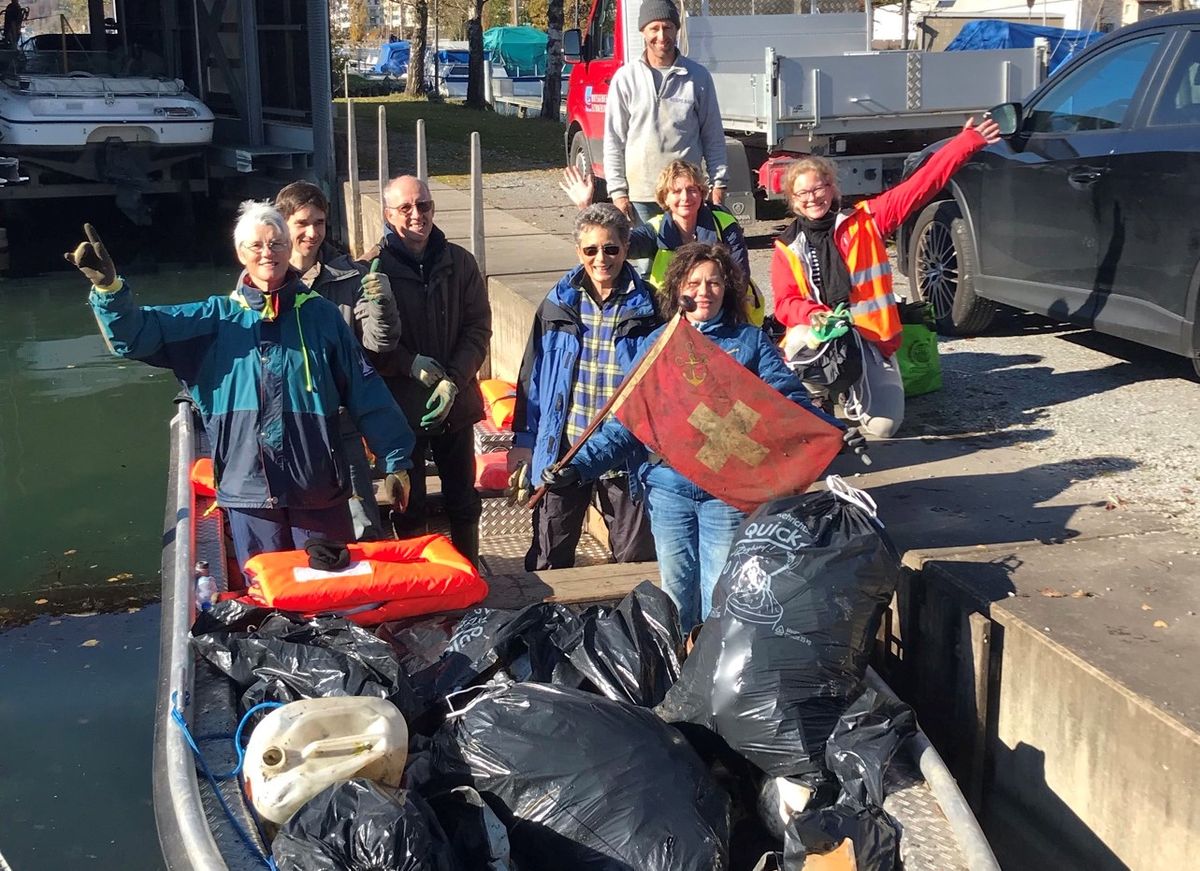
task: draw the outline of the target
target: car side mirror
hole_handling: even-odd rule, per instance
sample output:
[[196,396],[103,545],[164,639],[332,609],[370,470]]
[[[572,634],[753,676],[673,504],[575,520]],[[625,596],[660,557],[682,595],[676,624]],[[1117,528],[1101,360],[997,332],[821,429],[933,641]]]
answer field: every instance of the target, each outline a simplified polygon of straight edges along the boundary
[[563,50],[565,63],[576,64],[582,62],[582,44],[581,31],[578,29],[571,29],[563,32]]
[[1012,136],[1017,132],[1021,115],[1021,103],[1010,102],[993,107],[988,114],[999,125],[1001,136]]

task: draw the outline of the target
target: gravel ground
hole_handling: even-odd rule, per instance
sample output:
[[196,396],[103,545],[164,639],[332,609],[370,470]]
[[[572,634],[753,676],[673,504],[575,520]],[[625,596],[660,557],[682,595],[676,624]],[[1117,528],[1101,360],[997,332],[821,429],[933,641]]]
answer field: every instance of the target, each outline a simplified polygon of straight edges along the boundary
[[[901,438],[1003,435],[1029,455],[1029,465],[1059,464],[1070,468],[1077,482],[1092,482],[1105,499],[1172,517],[1172,524],[1187,531],[1200,531],[1200,466],[1196,459],[1200,430],[1200,390],[1190,363],[1182,358],[1033,315],[1004,310],[984,337],[940,340],[944,385],[940,392],[913,400]],[[557,188],[558,170],[490,174],[484,183],[488,202],[549,232],[568,236],[575,211]],[[769,267],[772,239],[786,224],[785,220],[746,222],[752,274],[771,300]],[[897,292],[907,294],[907,281],[897,275]]]

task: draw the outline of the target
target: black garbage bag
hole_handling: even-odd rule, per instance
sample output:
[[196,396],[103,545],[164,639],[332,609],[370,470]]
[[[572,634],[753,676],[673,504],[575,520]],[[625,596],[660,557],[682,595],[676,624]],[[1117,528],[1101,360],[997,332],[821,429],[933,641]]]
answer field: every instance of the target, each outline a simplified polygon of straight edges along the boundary
[[828,740],[825,752],[826,765],[842,785],[838,802],[855,810],[869,806],[882,807],[884,799],[884,779],[893,756],[916,731],[915,714],[907,704],[866,687],[840,718]]
[[508,828],[513,850],[523,869],[598,871],[721,871],[727,867],[730,801],[684,738],[648,710],[578,690],[545,684],[524,683],[486,689],[448,722],[438,736],[439,769],[447,779],[471,785],[490,802]]
[[459,786],[444,792],[429,796],[428,801],[449,841],[459,869],[463,871],[520,871],[513,858],[507,829],[476,790],[468,786]]
[[[744,522],[718,581],[714,605],[680,678],[657,710],[667,722],[689,722],[710,728],[767,775],[796,778],[814,784],[822,778],[825,741],[857,692],[867,664],[868,650],[901,572],[897,554],[870,510],[824,490],[765,503]],[[850,497],[869,506],[869,499],[842,485]]]
[[262,701],[290,702],[298,699],[337,696],[371,696],[390,699],[409,718],[417,707],[415,694],[391,647],[368,631],[343,618],[322,617],[306,619],[296,615],[227,600],[200,614],[192,628],[192,642],[197,652],[241,687],[243,711]]
[[801,871],[809,855],[829,853],[848,838],[853,842],[856,871],[897,871],[899,856],[899,832],[894,822],[879,808],[854,809],[838,805],[831,808],[805,811],[792,817],[787,827],[782,867],[788,871]]
[[417,793],[403,790],[391,791],[369,780],[355,779],[334,784],[304,804],[280,830],[272,843],[272,855],[279,871],[458,871],[445,835],[431,809]]
[[663,700],[668,690],[679,678],[683,656],[683,639],[676,606],[668,595],[649,581],[643,581],[613,609],[598,607],[590,608],[582,615],[579,630],[571,637],[564,639],[564,646],[570,661],[598,692],[612,699],[646,707],[653,707]]
[[377,631],[395,650],[426,710],[438,706],[449,693],[476,685],[498,674],[517,682],[534,681],[594,690],[608,697],[646,706],[657,704],[680,675],[683,645],[676,608],[668,596],[647,580],[634,589],[616,608],[592,607],[579,616],[561,603],[538,603],[515,612],[477,608],[458,618],[423,618],[387,623]]

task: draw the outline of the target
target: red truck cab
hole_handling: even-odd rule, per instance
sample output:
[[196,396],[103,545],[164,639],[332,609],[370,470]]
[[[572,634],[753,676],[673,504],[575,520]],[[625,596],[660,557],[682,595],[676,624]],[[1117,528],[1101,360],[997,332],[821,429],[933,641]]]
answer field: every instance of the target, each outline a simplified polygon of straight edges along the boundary
[[625,60],[627,50],[622,17],[624,4],[616,0],[595,0],[585,30],[569,30],[564,33],[564,55],[572,66],[567,95],[567,125],[565,133],[565,144],[568,163],[585,172],[590,171],[597,179],[597,199],[604,196],[603,142],[607,97],[612,78]]

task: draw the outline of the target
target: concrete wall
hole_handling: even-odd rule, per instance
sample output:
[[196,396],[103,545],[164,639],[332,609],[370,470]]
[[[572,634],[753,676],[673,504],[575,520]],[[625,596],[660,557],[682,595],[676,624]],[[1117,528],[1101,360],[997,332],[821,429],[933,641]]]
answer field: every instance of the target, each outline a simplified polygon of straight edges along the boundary
[[947,759],[1006,868],[1086,868],[1093,871],[1192,867],[1200,850],[1200,735],[1055,641],[1044,627],[1031,625],[1000,602],[980,603],[951,563],[927,562],[902,588],[893,617],[900,643],[888,645],[897,656],[884,668],[896,688],[916,705],[923,727]]

